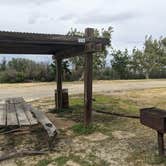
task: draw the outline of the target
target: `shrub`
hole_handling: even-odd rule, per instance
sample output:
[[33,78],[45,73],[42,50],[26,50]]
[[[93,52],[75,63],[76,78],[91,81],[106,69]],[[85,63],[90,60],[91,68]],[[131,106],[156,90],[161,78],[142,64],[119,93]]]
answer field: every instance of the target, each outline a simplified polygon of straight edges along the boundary
[[6,70],[0,73],[0,82],[3,83],[7,82],[10,83],[22,82],[25,81],[25,77],[24,73],[20,72],[18,72],[15,70]]

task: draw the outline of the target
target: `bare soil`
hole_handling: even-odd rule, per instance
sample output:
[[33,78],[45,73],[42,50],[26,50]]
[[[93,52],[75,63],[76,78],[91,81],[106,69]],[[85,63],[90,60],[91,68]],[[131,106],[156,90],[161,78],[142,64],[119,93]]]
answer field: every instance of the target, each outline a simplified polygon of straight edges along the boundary
[[[0,86],[0,91],[4,92],[0,96],[1,99],[5,97],[22,96],[29,100],[33,100],[31,102],[33,106],[45,112],[52,122],[56,125],[60,132],[54,143],[54,151],[50,152],[46,155],[36,156],[19,157],[9,160],[0,163],[0,166],[64,166],[120,166],[147,166],[158,165],[162,166],[166,165],[166,160],[158,157],[156,132],[153,130],[140,124],[139,119],[135,119],[123,118],[109,115],[93,114],[94,122],[97,126],[97,131],[96,131],[89,135],[78,135],[74,133],[71,127],[77,123],[77,121],[73,121],[72,118],[64,116],[59,116],[48,111],[49,109],[54,107],[54,99],[52,93],[54,89],[54,83],[45,83],[33,84],[4,84]],[[102,94],[100,98],[102,101],[102,96],[106,95],[112,102],[108,103],[105,97],[104,99],[105,107],[118,111],[116,106],[122,106],[124,110],[128,110],[132,113],[139,113],[139,108],[154,106],[166,109],[166,80],[135,80],[131,81],[94,81],[94,90],[97,95]],[[44,130],[39,126],[31,129],[31,132],[23,133],[15,133],[8,135],[0,134],[0,155],[10,152],[14,150],[31,149],[43,150],[48,148],[48,144],[46,134]],[[69,92],[74,95],[73,98],[79,99],[80,95],[83,91],[83,84],[80,82],[76,82],[72,83],[65,83],[64,87],[69,88]],[[130,106],[134,104],[137,108],[136,110]],[[102,102],[97,100],[99,106],[104,106],[99,102]],[[117,100],[112,100],[114,96]],[[78,118],[83,118],[82,116],[78,116]],[[77,99],[74,103],[77,104]],[[33,99],[42,98],[38,100]],[[75,116],[72,113],[71,116]]]

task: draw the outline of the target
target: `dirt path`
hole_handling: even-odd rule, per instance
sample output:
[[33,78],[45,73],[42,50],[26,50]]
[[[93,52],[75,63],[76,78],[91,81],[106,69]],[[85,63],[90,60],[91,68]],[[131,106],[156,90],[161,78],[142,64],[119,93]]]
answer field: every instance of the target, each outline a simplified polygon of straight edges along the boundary
[[[53,83],[25,83],[23,84],[0,84],[0,100],[4,99],[4,98],[21,96],[28,100],[30,100],[47,97],[55,95],[54,94],[54,90],[57,84]],[[164,80],[129,80],[123,81],[125,80],[119,81],[94,81],[93,89],[95,93],[103,93],[108,94],[106,93],[112,94],[110,93],[120,92],[137,89],[159,88],[166,87],[166,79],[162,79]],[[69,89],[69,94],[76,94],[83,93],[83,91],[84,87],[82,82],[73,82],[69,83],[64,83],[62,87],[67,88]]]

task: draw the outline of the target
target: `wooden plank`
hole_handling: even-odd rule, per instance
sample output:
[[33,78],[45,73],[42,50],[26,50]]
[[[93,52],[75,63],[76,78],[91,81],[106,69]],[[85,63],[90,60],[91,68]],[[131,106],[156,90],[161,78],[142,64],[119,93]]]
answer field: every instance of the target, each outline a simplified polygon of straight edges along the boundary
[[39,111],[36,109],[32,109],[32,113],[33,112],[35,116],[38,120],[43,126],[47,132],[49,137],[53,137],[57,134],[57,130],[53,123],[47,118],[43,112]]
[[[21,97],[17,98],[11,98],[7,99],[8,104],[9,102],[9,108],[11,105],[15,111],[16,116],[17,118],[17,122],[19,126],[25,126],[30,125],[30,123],[25,114],[24,111],[22,104],[24,101],[25,100]],[[6,123],[9,124],[9,122]],[[8,122],[8,119],[7,120]]]
[[26,104],[25,100],[21,97],[17,97],[19,98],[12,98],[12,101],[10,101],[16,104],[14,105],[18,105],[16,109],[17,110],[22,110],[22,113],[20,113],[17,111],[19,121],[21,120],[22,123],[20,124],[25,125],[33,125],[38,124],[38,122],[34,116],[33,115],[31,111],[31,107],[28,106],[28,104]]
[[34,116],[31,111],[32,109],[30,105],[26,103],[24,103],[24,111],[31,125],[35,125],[39,123],[38,122]]
[[0,126],[6,126],[6,105],[4,104],[0,104]]
[[56,60],[56,58],[61,58],[62,59],[76,56],[80,56],[84,55],[84,47],[83,47],[77,46],[79,47],[72,47],[58,51],[52,56],[53,60]]
[[15,107],[13,103],[10,103],[10,100],[7,100],[6,103],[7,119],[7,126],[16,126],[20,125],[18,124],[18,120],[16,114]]
[[16,98],[12,98],[11,102],[15,104],[20,103],[26,102],[25,101],[22,97],[18,97]]
[[17,103],[13,105],[15,105],[15,107],[16,113],[19,125],[22,126],[26,126],[31,125],[24,111],[24,108],[23,103]]

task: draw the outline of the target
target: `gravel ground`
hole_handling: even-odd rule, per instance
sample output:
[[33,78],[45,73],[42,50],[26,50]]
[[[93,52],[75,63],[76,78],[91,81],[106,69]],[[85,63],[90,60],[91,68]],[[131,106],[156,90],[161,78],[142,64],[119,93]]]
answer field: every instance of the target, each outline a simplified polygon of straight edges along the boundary
[[[54,94],[54,90],[56,87],[56,83],[51,82],[53,83],[34,83],[14,84],[0,84],[0,100],[10,97],[18,97],[22,96],[23,97],[27,100],[31,100],[36,99],[53,96]],[[94,81],[93,86],[93,91],[96,93],[101,93],[108,94],[120,92],[137,89],[135,90],[142,89],[155,88],[166,87],[166,79],[162,79],[164,80],[135,80],[107,81]],[[63,88],[68,88],[69,90],[69,94],[78,94],[83,93],[84,85],[83,87],[83,82],[72,82],[68,83],[63,83]]]

